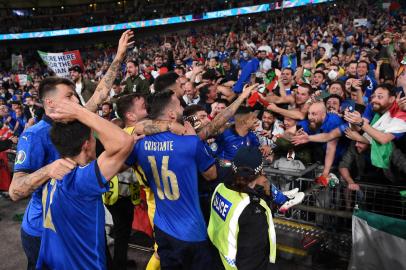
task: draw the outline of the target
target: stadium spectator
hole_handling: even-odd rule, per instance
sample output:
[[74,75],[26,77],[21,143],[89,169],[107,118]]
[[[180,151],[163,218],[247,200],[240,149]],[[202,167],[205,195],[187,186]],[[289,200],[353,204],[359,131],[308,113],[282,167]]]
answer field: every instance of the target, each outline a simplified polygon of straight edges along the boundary
[[135,60],[129,60],[126,64],[126,72],[125,87],[123,91],[125,94],[134,93],[140,93],[144,95],[148,95],[150,93],[149,84],[149,83],[143,75],[139,73],[139,65],[137,61]]
[[81,67],[77,65],[70,67],[69,70],[71,79],[74,81],[75,85],[75,90],[80,100],[81,104],[86,104],[86,103],[94,93],[96,86],[94,83],[87,79],[83,77],[83,71]]

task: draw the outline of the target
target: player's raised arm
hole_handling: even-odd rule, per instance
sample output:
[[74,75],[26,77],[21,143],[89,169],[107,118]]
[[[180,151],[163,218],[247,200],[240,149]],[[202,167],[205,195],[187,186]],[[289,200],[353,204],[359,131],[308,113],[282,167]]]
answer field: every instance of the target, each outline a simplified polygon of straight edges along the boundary
[[131,30],[126,30],[122,35],[119,41],[117,53],[114,59],[106,73],[101,80],[96,88],[94,93],[85,106],[88,110],[92,112],[96,112],[98,106],[104,102],[107,98],[110,90],[116,77],[121,64],[125,58],[127,48],[132,45],[135,41],[130,41],[134,34]]
[[131,151],[134,143],[134,138],[112,123],[87,110],[78,104],[68,101],[64,101],[55,105],[54,111],[51,116],[53,119],[77,120],[84,124],[96,132],[105,150],[98,159],[98,164],[101,172],[104,177],[109,180],[118,173],[125,160]]

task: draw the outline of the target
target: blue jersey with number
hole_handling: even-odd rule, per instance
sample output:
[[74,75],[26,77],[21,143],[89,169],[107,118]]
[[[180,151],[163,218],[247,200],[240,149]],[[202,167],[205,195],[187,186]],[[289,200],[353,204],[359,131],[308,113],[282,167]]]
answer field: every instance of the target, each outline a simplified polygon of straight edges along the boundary
[[[14,172],[19,172],[32,173],[58,159],[59,155],[49,136],[49,132],[51,128],[52,120],[44,115],[43,120],[28,129],[19,137],[19,141],[17,147],[17,155],[14,167]],[[22,229],[28,234],[33,236],[40,237],[42,233],[42,209],[41,200],[42,188],[38,188],[32,195],[32,197],[26,209],[22,224]]]
[[198,186],[198,172],[206,172],[214,163],[214,159],[210,156],[203,143],[197,136],[179,136],[169,132],[165,132],[151,136],[147,136],[138,142],[134,147],[133,151],[125,163],[130,166],[137,162],[142,168],[146,176],[149,185],[154,193],[156,208],[154,219],[154,224],[161,230],[175,238],[185,241],[202,241],[207,239],[206,225],[199,205]]
[[60,181],[51,180],[44,186],[43,190],[42,199],[44,211],[44,228],[37,265],[37,269],[53,269],[57,270],[88,269],[106,269],[105,247],[105,235],[104,231],[105,219],[105,213],[101,195],[109,190],[108,181],[102,176],[96,160],[86,166],[82,167],[77,167]]

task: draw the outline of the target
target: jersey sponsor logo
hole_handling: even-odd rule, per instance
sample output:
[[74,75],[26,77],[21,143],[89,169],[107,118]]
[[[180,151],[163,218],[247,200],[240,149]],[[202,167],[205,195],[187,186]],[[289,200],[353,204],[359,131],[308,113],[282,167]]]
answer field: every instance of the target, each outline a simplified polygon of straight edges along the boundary
[[15,164],[23,164],[26,158],[26,154],[25,151],[21,150],[17,153],[17,155],[16,159]]
[[226,199],[217,192],[216,193],[213,200],[212,207],[219,216],[225,221],[232,205],[232,203]]

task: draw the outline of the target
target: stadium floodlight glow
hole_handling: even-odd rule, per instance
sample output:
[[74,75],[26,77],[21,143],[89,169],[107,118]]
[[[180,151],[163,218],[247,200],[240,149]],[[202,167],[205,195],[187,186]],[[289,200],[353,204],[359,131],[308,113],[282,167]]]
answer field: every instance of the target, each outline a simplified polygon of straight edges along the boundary
[[[137,21],[124,23],[105,25],[93,26],[78,28],[74,28],[37,32],[33,32],[9,34],[0,34],[0,41],[50,37],[74,35],[87,34],[122,30],[131,29],[152,27],[191,22],[196,21],[200,21],[245,15],[267,12],[274,10],[318,4],[335,1],[333,0],[284,0],[281,7],[273,4],[265,4],[228,9],[210,12],[206,12],[202,14],[191,14],[187,15],[153,19],[142,21]],[[116,3],[121,5],[122,1]],[[61,6],[62,11],[65,6]]]

